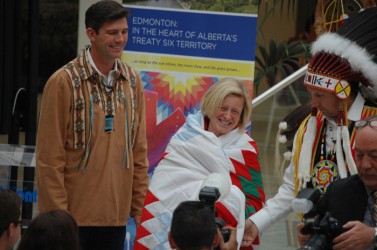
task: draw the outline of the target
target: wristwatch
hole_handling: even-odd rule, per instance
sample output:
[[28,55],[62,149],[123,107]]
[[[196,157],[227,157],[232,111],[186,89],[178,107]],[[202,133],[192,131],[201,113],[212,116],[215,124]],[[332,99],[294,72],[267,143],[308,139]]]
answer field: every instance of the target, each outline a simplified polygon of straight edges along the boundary
[[377,227],[375,227],[375,232],[373,240],[373,245],[375,250],[377,250]]

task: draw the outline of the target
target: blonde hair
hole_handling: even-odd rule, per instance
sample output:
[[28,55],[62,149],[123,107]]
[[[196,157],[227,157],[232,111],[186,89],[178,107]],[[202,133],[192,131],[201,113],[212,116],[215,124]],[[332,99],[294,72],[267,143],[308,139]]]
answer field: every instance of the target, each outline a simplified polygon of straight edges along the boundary
[[234,78],[224,78],[219,81],[210,87],[204,95],[201,101],[200,109],[204,116],[210,118],[214,115],[217,110],[221,108],[223,101],[227,96],[232,95],[243,97],[244,101],[244,104],[240,119],[239,126],[240,131],[244,131],[250,119],[251,113],[251,99],[249,94],[245,87],[243,82]]

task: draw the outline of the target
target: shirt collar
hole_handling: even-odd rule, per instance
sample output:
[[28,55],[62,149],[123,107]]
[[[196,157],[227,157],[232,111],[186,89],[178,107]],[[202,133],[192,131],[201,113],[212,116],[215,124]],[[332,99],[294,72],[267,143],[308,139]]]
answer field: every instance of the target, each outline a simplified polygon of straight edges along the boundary
[[354,101],[348,111],[348,119],[352,121],[355,121],[360,120],[360,119],[365,101],[364,97],[362,96],[360,92],[359,91]]
[[[99,74],[93,61],[89,52],[90,46],[85,47],[80,55],[76,60],[79,65],[84,65],[84,68],[80,75],[80,76],[83,80],[87,80],[95,74]],[[129,68],[125,63],[124,63],[119,60],[121,59],[116,59],[116,70],[117,74],[116,75],[120,74],[124,79],[128,80],[132,80],[132,74],[130,77]],[[89,58],[91,58],[92,64],[89,59]]]
[[[359,91],[354,101],[351,106],[347,112],[347,119],[351,121],[355,121],[360,120],[360,119],[365,101],[364,97],[362,96],[360,92]],[[336,121],[333,118],[325,117],[332,126],[337,126],[337,125]]]
[[[103,75],[98,69],[95,64],[93,58],[91,57],[90,48],[90,47],[86,49],[85,52],[89,62],[93,68],[97,71],[98,74]],[[116,72],[118,68],[118,63],[116,59],[115,62],[114,69],[109,72],[109,76],[105,76],[108,77],[111,75],[115,74],[115,72]]]

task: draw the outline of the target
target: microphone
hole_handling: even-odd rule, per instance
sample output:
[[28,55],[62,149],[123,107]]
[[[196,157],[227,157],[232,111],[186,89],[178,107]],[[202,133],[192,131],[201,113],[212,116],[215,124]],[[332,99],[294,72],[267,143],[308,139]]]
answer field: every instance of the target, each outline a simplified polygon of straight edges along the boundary
[[292,200],[292,206],[293,210],[297,213],[303,213],[305,214],[309,212],[313,207],[313,202],[309,200],[301,198],[296,198]]
[[312,210],[314,203],[312,202],[316,202],[318,201],[320,197],[320,193],[318,189],[309,188],[305,188],[300,191],[295,199],[293,199],[291,204],[293,209],[296,213],[300,213],[300,212],[305,214]]
[[228,242],[230,235],[230,230],[223,227],[226,225],[224,220],[220,218],[216,217],[216,209],[215,204],[217,200],[223,199],[230,193],[231,185],[231,181],[229,176],[225,176],[218,173],[213,173],[208,175],[203,182],[201,189],[199,193],[199,199],[205,206],[210,208],[213,212],[215,221],[217,225],[221,232],[224,242]]
[[216,196],[216,200],[221,200],[225,198],[230,192],[231,188],[231,182],[229,177],[218,173],[211,173],[211,174],[207,176],[203,182],[201,189],[208,187],[216,188],[219,193],[217,198]]

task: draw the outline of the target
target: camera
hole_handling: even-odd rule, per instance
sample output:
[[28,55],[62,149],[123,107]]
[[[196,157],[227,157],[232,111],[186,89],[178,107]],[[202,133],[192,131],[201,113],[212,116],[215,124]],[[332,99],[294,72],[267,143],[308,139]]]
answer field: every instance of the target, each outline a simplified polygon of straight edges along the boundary
[[344,231],[341,225],[337,219],[332,216],[329,212],[320,213],[315,205],[319,200],[321,196],[319,190],[311,188],[306,188],[300,191],[296,199],[292,202],[292,206],[297,213],[298,207],[301,207],[301,212],[305,212],[303,219],[304,223],[304,227],[301,229],[301,233],[306,234],[313,234],[313,237],[304,246],[296,250],[303,250],[307,249],[314,250],[323,250],[332,249],[332,240],[339,235]]
[[300,231],[304,234],[313,234],[313,237],[308,241],[306,245],[298,249],[299,250],[309,249],[312,250],[323,250],[332,249],[332,240],[343,232],[342,227],[336,218],[332,217],[330,213],[328,211],[322,216],[319,214],[313,217],[304,218],[305,227]]
[[220,231],[223,238],[224,242],[228,241],[230,237],[230,230],[224,228],[225,224],[226,225],[224,220],[220,218],[216,217],[216,212],[215,203],[221,195],[219,189],[216,187],[214,187],[205,186],[200,190],[199,195],[199,199],[204,205],[208,207],[213,211],[215,218],[216,223]]

